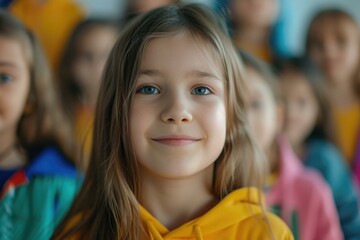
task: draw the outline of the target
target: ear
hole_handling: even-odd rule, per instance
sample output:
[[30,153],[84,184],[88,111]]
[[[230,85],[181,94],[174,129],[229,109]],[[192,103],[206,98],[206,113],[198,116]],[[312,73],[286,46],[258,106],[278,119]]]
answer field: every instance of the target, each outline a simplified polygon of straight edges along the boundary
[[277,117],[276,115],[277,119],[277,133],[278,133],[282,132],[285,122],[285,107],[284,103],[281,102],[277,104],[276,111]]

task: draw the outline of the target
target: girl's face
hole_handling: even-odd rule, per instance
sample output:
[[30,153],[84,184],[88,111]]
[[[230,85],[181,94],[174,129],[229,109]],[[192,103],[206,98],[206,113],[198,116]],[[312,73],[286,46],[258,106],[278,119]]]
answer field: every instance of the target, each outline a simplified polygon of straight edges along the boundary
[[106,60],[112,48],[116,38],[116,32],[114,28],[105,26],[93,26],[88,29],[81,35],[76,44],[76,49],[75,58],[72,65],[72,73],[80,87],[86,91],[94,91],[99,88],[100,83]]
[[294,145],[298,145],[304,142],[306,138],[311,132],[315,126],[318,119],[319,113],[319,105],[312,89],[308,82],[306,80],[304,75],[298,72],[288,70],[284,72],[281,76],[281,88],[286,108],[284,131],[290,141]]
[[213,165],[214,161],[218,158],[224,147],[226,131],[225,83],[217,65],[211,60],[215,57],[208,55],[202,46],[203,40],[195,41],[191,34],[187,32],[183,32],[174,36],[165,37],[153,39],[146,45],[139,74],[136,85],[136,92],[132,102],[130,120],[130,132],[135,155],[140,167],[140,173],[165,178],[183,178],[198,174]]
[[353,78],[359,66],[360,56],[360,45],[359,30],[357,25],[345,19],[339,20],[331,20],[328,18],[321,19],[315,22],[310,32],[311,40],[308,51],[310,56],[319,66],[325,75],[327,79],[333,83],[338,84]]
[[27,61],[28,57],[25,53],[23,44],[19,41],[13,39],[0,36],[0,136],[6,132],[14,133],[24,109],[28,97],[30,86],[30,74]]
[[259,143],[263,150],[267,151],[269,149],[275,138],[278,130],[279,122],[280,117],[278,107],[274,97],[272,91],[266,82],[265,78],[252,68],[248,67],[246,68],[247,74],[247,84],[249,92],[249,98],[247,99],[248,105],[248,114],[250,125],[257,141]]
[[232,12],[232,17],[234,21],[241,24],[241,25],[245,25],[253,27],[269,27],[273,25],[278,15],[279,8],[278,4],[278,0],[230,0],[230,8]]

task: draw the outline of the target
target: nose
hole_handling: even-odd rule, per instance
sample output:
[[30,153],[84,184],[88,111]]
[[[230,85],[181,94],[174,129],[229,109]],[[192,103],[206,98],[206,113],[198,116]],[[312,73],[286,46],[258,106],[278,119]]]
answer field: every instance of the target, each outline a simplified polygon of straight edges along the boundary
[[330,60],[335,58],[337,53],[337,48],[335,43],[333,42],[326,42],[325,44],[324,42],[323,50],[324,56],[325,58]]
[[165,99],[164,100],[164,107],[161,113],[161,120],[166,123],[177,124],[184,123],[188,123],[192,121],[193,117],[193,116],[190,110],[191,104],[188,97],[183,94],[179,94],[172,93]]

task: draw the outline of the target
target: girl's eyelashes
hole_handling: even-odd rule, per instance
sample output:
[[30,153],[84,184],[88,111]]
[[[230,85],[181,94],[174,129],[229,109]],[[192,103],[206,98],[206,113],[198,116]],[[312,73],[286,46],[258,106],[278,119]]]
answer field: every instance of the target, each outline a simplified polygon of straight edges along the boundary
[[144,85],[146,86],[142,86],[137,89],[136,93],[138,93],[146,95],[159,94],[160,92],[160,90],[156,87],[152,85]]
[[208,95],[213,93],[213,92],[210,88],[203,86],[197,86],[199,87],[195,87],[191,92],[191,94],[198,95]]
[[12,77],[8,74],[2,73],[0,73],[0,84],[6,84],[11,82],[12,81]]
[[[161,92],[159,88],[153,85],[144,85],[137,88],[136,93],[138,93],[146,95],[160,94]],[[194,87],[191,91],[191,94],[196,95],[206,95],[213,94],[214,92],[211,88],[204,86],[196,86],[198,87]]]

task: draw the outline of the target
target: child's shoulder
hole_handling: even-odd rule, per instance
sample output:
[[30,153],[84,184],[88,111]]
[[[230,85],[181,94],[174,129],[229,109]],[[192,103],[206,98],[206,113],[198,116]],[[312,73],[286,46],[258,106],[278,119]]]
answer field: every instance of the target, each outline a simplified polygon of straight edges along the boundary
[[255,215],[247,221],[243,222],[241,239],[271,239],[288,240],[293,239],[292,233],[288,226],[277,216],[269,212],[265,211],[265,212]]
[[334,176],[339,173],[350,174],[344,158],[338,149],[331,142],[320,140],[311,140],[307,145],[307,150],[308,148],[307,154],[304,160],[305,166],[311,167],[318,170],[324,175],[329,175]]
[[319,156],[317,157],[326,156],[339,155],[338,157],[340,157],[340,151],[336,148],[336,146],[329,141],[318,139],[312,139],[306,144],[307,146],[307,154],[310,155]]
[[50,146],[42,149],[32,156],[31,157],[29,165],[26,167],[25,171],[28,178],[31,178],[35,176],[46,176],[66,178],[75,178],[80,176],[74,164],[68,160],[62,152],[58,148],[54,146]]
[[[226,233],[232,232],[227,239],[293,239],[290,230],[281,219],[271,213],[266,211],[262,206],[263,198],[262,194],[257,188],[243,188],[234,191],[225,198],[214,208],[202,217],[202,220],[206,220],[213,219],[213,224],[210,224],[211,230],[209,231],[215,231],[216,228],[224,235]],[[202,225],[202,221],[197,221],[200,227]],[[219,222],[222,217],[225,220]],[[231,238],[230,236],[236,236],[235,238]],[[208,221],[205,222],[209,225]],[[274,238],[271,237],[273,234]]]

